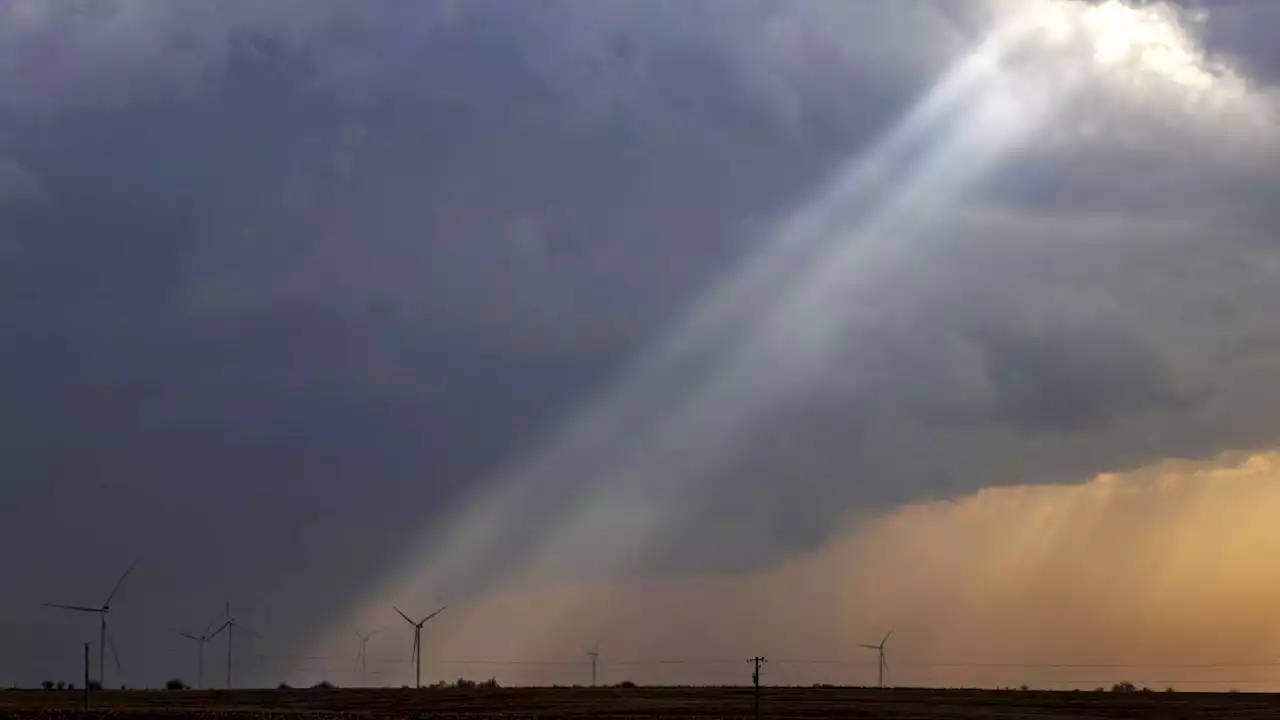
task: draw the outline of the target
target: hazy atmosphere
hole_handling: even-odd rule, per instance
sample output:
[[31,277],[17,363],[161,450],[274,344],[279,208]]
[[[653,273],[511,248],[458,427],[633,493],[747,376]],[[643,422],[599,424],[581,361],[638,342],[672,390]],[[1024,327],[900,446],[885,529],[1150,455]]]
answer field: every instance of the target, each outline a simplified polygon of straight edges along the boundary
[[[875,644],[886,634],[894,684],[1091,687],[1126,679],[1160,688],[1280,690],[1280,41],[1280,1],[1014,0],[274,0],[0,0],[0,563],[0,685],[78,678],[83,642],[98,643],[98,618],[40,604],[100,605],[130,563],[138,563],[111,603],[107,685],[196,680],[195,634],[230,608],[247,632],[235,636],[235,685],[360,681],[356,634],[386,627],[366,647],[369,685],[413,684],[412,630],[391,605],[417,618],[448,604],[422,631],[423,680],[495,677],[504,684],[589,683],[594,645],[605,682],[747,684],[750,655],[767,654],[770,684],[875,684]],[[205,683],[222,686],[227,649],[223,637],[206,647]]]

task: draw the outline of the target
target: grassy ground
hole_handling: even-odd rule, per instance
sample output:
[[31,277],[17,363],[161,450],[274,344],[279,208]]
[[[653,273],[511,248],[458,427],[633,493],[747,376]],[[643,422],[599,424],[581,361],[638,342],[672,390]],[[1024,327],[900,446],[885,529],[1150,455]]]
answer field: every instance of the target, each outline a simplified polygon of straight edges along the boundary
[[[227,720],[277,718],[410,718],[414,717],[465,718],[655,718],[754,718],[752,691],[744,688],[709,688],[563,689],[521,688],[493,690],[407,690],[367,689],[174,692],[146,691],[109,691],[92,696],[90,718],[166,718],[192,716]],[[767,688],[761,691],[761,718],[848,718],[939,719],[981,718],[991,720],[1082,718],[1229,718],[1237,720],[1280,717],[1280,695],[1248,694],[1037,692],[1002,691],[888,690],[841,688],[805,689]],[[49,718],[79,716],[81,695],[67,692],[0,691],[0,717]]]

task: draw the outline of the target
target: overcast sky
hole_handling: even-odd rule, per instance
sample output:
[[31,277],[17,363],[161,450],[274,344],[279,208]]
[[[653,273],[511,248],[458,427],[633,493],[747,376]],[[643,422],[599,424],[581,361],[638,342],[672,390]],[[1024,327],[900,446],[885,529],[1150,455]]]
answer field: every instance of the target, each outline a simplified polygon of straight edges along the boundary
[[[201,629],[227,602],[263,637],[237,660],[243,683],[275,684],[318,644],[354,656],[347,626],[398,621],[387,605],[479,607],[528,582],[720,582],[716,578],[763,577],[836,546],[863,519],[996,486],[1080,482],[1177,458],[1200,461],[1230,450],[1267,452],[1280,438],[1280,244],[1279,5],[1265,0],[1222,0],[1132,9],[1117,2],[723,0],[262,2],[0,0],[0,550],[9,581],[0,595],[0,681],[76,677],[79,642],[96,639],[94,620],[39,607],[41,602],[98,604],[134,558],[142,558],[111,614],[125,683],[193,677],[193,650],[172,631]],[[474,657],[562,652],[530,639],[521,648],[449,647]],[[696,652],[670,633],[648,655]]]

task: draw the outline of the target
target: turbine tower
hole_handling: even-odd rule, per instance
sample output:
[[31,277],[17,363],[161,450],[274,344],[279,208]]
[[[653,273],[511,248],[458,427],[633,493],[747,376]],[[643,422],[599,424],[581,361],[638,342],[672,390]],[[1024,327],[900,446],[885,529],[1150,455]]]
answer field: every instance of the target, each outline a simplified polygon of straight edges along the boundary
[[414,626],[413,649],[411,659],[415,664],[416,679],[415,687],[421,688],[421,634],[423,626],[430,620],[447,608],[447,606],[442,607],[436,611],[428,615],[420,621],[415,622],[401,610],[393,605],[393,608],[405,621]]
[[212,635],[216,635],[224,629],[227,630],[227,654],[226,677],[226,689],[231,689],[232,683],[233,634],[236,628],[251,635],[256,635],[243,625],[239,624],[235,617],[231,614],[229,601],[227,601],[225,607],[226,618],[222,624]]
[[387,628],[383,627],[375,630],[367,634],[363,634],[353,628],[353,631],[361,642],[360,650],[357,656],[357,660],[360,664],[361,678],[361,687],[367,687],[367,644],[370,639]]
[[204,665],[203,661],[205,645],[219,634],[228,626],[225,623],[216,630],[210,633],[210,629],[216,621],[208,624],[198,636],[179,631],[178,634],[197,643],[198,647],[198,674],[197,689],[203,689],[203,669]]
[[125,580],[132,572],[138,563],[136,559],[120,577],[102,605],[98,607],[52,603],[43,603],[47,607],[87,613],[95,613],[99,615],[99,651],[98,682],[100,687],[105,688],[105,647],[110,643],[113,656],[118,670],[120,665],[119,657],[114,642],[109,637],[107,627],[107,617],[110,612],[112,602]]
[[878,645],[860,644],[860,647],[877,650],[878,654],[878,681],[879,687],[884,688],[884,672],[887,667],[887,661],[885,653],[885,645],[894,630],[891,629],[884,637]]

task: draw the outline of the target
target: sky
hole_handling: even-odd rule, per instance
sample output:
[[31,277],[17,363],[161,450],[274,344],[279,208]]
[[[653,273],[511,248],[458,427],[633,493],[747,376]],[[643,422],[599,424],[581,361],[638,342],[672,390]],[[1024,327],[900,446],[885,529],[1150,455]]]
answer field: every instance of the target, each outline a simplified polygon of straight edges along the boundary
[[[96,619],[41,607],[43,602],[98,604],[135,559],[110,615],[120,666],[108,661],[108,685],[195,680],[195,647],[181,638],[231,610],[255,635],[236,637],[236,684],[357,682],[355,633],[387,626],[368,646],[370,683],[411,683],[409,630],[390,605],[417,617],[449,605],[424,631],[424,678],[496,676],[503,683],[585,683],[585,649],[598,643],[609,681],[746,682],[745,657],[764,653],[777,683],[872,682],[875,666],[864,647],[892,628],[891,665],[899,683],[1088,686],[1124,679],[1189,688],[1280,688],[1279,572],[1263,561],[1280,540],[1265,510],[1278,506],[1280,251],[1275,193],[1280,186],[1280,7],[1266,0],[1131,3],[1072,0],[631,0],[511,2],[0,0],[0,551],[11,581],[0,595],[0,682],[78,678],[81,642],[96,641]],[[222,683],[222,640],[208,646],[206,681]]]

